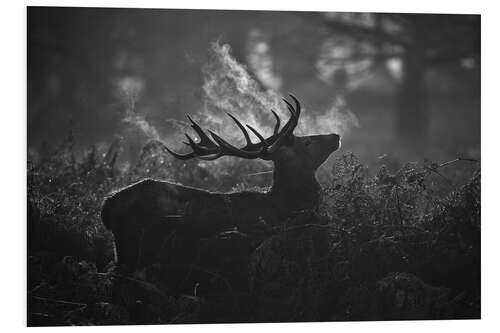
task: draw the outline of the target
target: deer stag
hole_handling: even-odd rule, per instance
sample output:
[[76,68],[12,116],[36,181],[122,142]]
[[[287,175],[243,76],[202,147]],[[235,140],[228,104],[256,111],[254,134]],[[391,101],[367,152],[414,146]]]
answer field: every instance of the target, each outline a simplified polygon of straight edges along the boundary
[[[305,136],[295,136],[293,132],[298,123],[301,110],[300,102],[291,94],[295,106],[283,98],[290,113],[289,121],[280,129],[280,117],[271,110],[276,120],[274,134],[266,139],[250,125],[243,126],[233,115],[228,114],[239,128],[246,139],[246,145],[239,149],[210,130],[210,138],[194,120],[188,116],[191,126],[199,137],[198,143],[187,134],[187,145],[193,150],[186,154],[179,154],[162,145],[162,147],[176,158],[182,160],[197,158],[205,160],[214,160],[223,156],[233,156],[241,158],[270,160],[274,162],[273,181],[272,188],[267,192],[255,192],[247,191],[232,193],[217,193],[157,180],[147,179],[131,185],[113,194],[105,200],[101,215],[104,225],[114,233],[118,264],[132,270],[143,268],[155,262],[174,262],[178,255],[168,252],[174,242],[189,243],[188,239],[208,237],[236,227],[243,234],[264,221],[268,225],[276,225],[283,222],[295,211],[313,208],[318,205],[320,186],[315,176],[316,169],[340,146],[340,136],[336,134]],[[247,128],[260,140],[257,144],[252,142]],[[158,258],[161,251],[165,252],[167,257]]]

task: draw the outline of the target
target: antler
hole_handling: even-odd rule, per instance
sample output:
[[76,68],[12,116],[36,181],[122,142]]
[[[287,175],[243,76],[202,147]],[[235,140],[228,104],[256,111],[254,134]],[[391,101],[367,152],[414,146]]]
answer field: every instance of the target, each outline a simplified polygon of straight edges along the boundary
[[265,159],[271,159],[271,155],[280,147],[293,132],[298,123],[301,110],[300,104],[296,97],[291,94],[289,95],[295,103],[295,107],[285,99],[282,99],[286,104],[291,116],[287,123],[283,127],[280,132],[280,119],[276,112],[272,110],[271,111],[276,119],[273,135],[265,139],[256,129],[249,125],[245,126],[259,139],[260,143],[253,143],[247,130],[239,120],[231,114],[227,113],[240,129],[244,136],[247,144],[241,148],[237,148],[213,132],[208,129],[211,139],[194,120],[189,115],[187,116],[193,129],[199,137],[199,142],[196,142],[186,133],[187,142],[183,142],[192,149],[192,152],[183,155],[166,148],[168,152],[178,159],[185,160],[191,159],[196,157],[205,160],[214,160],[223,156],[234,156],[249,159],[254,159],[258,158]]

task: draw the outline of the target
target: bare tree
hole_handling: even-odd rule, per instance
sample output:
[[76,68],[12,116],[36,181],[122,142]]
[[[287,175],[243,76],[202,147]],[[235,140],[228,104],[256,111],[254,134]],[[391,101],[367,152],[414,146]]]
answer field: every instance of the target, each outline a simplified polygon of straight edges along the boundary
[[397,95],[396,134],[401,144],[408,148],[417,149],[424,147],[428,138],[429,117],[427,105],[428,92],[425,83],[425,75],[428,70],[436,68],[449,69],[458,68],[462,66],[473,66],[479,69],[480,63],[480,15],[403,14],[381,13],[332,13],[326,14],[322,13],[317,16],[334,36],[343,36],[352,40],[357,47],[345,57],[340,57],[331,60],[344,65],[354,61],[360,61],[364,59],[371,59],[372,68],[392,58],[400,59],[402,63],[402,79]]

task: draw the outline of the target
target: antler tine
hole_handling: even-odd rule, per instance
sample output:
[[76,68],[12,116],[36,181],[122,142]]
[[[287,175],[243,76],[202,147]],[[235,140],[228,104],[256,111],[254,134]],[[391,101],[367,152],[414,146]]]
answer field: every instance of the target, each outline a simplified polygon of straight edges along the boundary
[[289,110],[289,111],[295,115],[296,115],[296,111],[295,109],[290,102],[289,102],[285,99],[283,98],[282,100],[286,103]]
[[271,111],[275,117],[276,119],[276,124],[274,128],[273,134],[277,134],[279,132],[280,124],[280,119],[276,112],[275,111],[271,109]]
[[289,95],[294,101],[296,105],[295,110],[297,114],[297,117],[300,117],[301,110],[301,106],[299,101],[298,100],[293,94],[289,93]]
[[171,150],[167,147],[164,147],[168,152],[176,158],[182,160],[187,160],[196,157],[196,154],[193,152],[187,153],[189,154],[184,154],[184,155],[176,153]]
[[196,144],[192,138],[187,134],[185,134],[188,140],[188,144],[192,149],[195,154],[200,155],[214,154],[218,152],[218,150],[213,148],[206,148],[200,145],[201,144]]
[[196,143],[194,141],[187,133],[184,133],[184,134],[188,141],[187,143],[185,142],[183,142],[187,145],[191,146]]
[[229,113],[226,114],[229,116],[230,116],[240,129],[242,131],[246,141],[247,146],[253,145],[252,144],[252,142],[250,138],[249,134],[239,120],[231,114]]
[[264,153],[265,151],[269,146],[269,145],[261,134],[255,129],[251,126],[247,124],[246,126],[258,137],[265,149],[264,148]]
[[[193,151],[187,154],[178,154],[166,147],[165,148],[171,155],[178,159],[182,160],[186,160],[198,157],[205,159],[215,159],[221,156],[217,156],[220,152],[219,147],[207,136],[199,125],[188,115],[186,115],[190,122],[193,129],[198,135],[200,139],[200,143],[196,143],[186,132],[185,135],[188,141],[189,142],[183,142],[184,144],[189,146]],[[207,157],[206,155],[216,155],[211,157]]]
[[263,148],[258,151],[253,152],[240,149],[232,145],[223,139],[215,133],[209,130],[209,132],[213,139],[218,143],[222,153],[224,153],[227,155],[232,155],[245,158],[258,158],[262,154]]
[[268,154],[273,154],[293,132],[298,123],[299,118],[298,117],[300,110],[300,104],[299,106],[298,113],[295,109],[287,100],[283,98],[283,101],[287,104],[287,108],[291,114],[291,118],[283,128],[281,132],[277,135],[277,139],[268,150]]
[[221,146],[228,149],[229,150],[237,150],[237,148],[233,146],[229,143],[223,139],[211,130],[208,130],[208,131],[216,143],[218,143],[221,148]]
[[202,160],[211,161],[219,158],[223,156],[223,154],[222,153],[218,153],[212,156],[197,156],[198,158]]
[[293,131],[298,122],[298,117],[293,106],[285,99],[282,100],[287,104],[287,108],[290,113],[291,117],[290,119],[285,125],[282,130],[282,133],[290,133],[290,129]]
[[199,125],[188,115],[187,116],[187,117],[191,123],[191,127],[193,128],[200,138],[200,140],[199,144],[208,148],[217,148],[217,145],[207,136]]

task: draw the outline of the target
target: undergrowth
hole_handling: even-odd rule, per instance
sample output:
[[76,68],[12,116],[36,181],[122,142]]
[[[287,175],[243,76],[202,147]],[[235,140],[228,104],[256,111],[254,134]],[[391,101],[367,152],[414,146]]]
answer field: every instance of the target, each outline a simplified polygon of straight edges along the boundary
[[[153,144],[146,145],[135,163],[119,163],[120,145],[116,142],[105,149],[93,147],[76,159],[73,140],[70,136],[59,146],[28,157],[28,325],[149,324],[174,323],[302,321],[480,318],[480,166],[478,162],[457,160],[440,164],[429,162],[407,164],[397,170],[391,170],[384,166],[371,173],[351,152],[337,157],[323,183],[323,197],[321,210],[300,212],[269,233],[252,252],[248,266],[244,268],[245,288],[235,288],[225,275],[232,265],[210,271],[213,280],[220,280],[222,286],[217,293],[203,294],[194,286],[191,294],[172,294],[154,272],[154,267],[146,274],[127,276],[117,274],[114,268],[113,236],[101,223],[99,215],[103,199],[112,191],[146,177],[175,181],[214,190],[240,190],[250,186],[243,179],[230,177],[226,167],[207,169],[194,160],[185,163],[171,159]],[[443,170],[457,167],[462,162],[470,171],[461,182],[448,180]],[[235,162],[230,174],[239,175],[262,171],[262,166]]]

